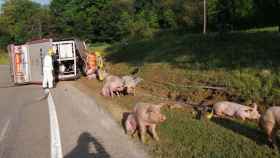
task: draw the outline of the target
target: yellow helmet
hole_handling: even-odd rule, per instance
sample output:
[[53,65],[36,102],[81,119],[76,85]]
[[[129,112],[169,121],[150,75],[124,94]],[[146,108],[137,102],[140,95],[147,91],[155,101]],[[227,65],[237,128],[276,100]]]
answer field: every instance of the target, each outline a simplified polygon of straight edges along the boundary
[[102,55],[101,54],[101,53],[97,51],[96,50],[95,54],[97,57]]
[[48,54],[51,55],[53,54],[53,49],[51,48],[48,49]]

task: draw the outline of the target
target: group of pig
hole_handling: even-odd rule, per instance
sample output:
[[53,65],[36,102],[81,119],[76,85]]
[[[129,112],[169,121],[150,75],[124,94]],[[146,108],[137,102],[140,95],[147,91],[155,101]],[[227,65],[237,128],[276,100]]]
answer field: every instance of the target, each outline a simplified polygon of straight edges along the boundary
[[[248,119],[252,120],[256,120],[259,122],[259,126],[264,130],[268,137],[269,144],[271,147],[275,147],[277,131],[280,127],[280,107],[278,106],[270,107],[266,112],[261,115],[258,111],[258,107],[256,103],[253,103],[253,106],[247,106],[232,102],[226,101],[221,101],[213,104],[213,112],[215,117],[234,117],[239,118],[243,120]],[[143,103],[141,102],[136,104],[131,112],[126,114],[123,119],[124,123],[125,130],[127,134],[132,134],[132,137],[138,130],[141,141],[145,143],[145,133],[148,131],[152,135],[155,140],[160,140],[156,132],[156,125],[165,121],[167,117],[161,113],[160,110],[162,106],[167,105],[166,103],[155,104],[149,103]]]
[[221,117],[226,116],[241,118],[242,120],[249,119],[257,120],[259,124],[259,127],[264,130],[264,131],[268,137],[268,141],[270,146],[274,148],[276,143],[277,131],[279,130],[280,126],[280,107],[278,106],[274,106],[267,109],[262,115],[258,112],[256,103],[253,103],[253,107],[246,106],[232,102],[224,101],[223,102],[219,102],[213,105],[214,114]]
[[131,76],[129,75],[121,77],[115,75],[111,75],[107,73],[105,75],[104,84],[101,93],[104,96],[109,96],[113,97],[114,95],[118,96],[123,95],[128,95],[130,94],[135,95],[136,91],[136,87],[138,83],[142,81],[143,80],[139,77]]

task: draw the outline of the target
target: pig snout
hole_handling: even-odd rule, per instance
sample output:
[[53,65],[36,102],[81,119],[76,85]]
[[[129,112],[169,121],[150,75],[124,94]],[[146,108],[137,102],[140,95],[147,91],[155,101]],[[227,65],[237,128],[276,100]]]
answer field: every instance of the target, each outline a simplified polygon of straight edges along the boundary
[[245,117],[252,120],[259,120],[260,116],[261,116],[257,110],[253,109],[254,110],[248,109],[250,110],[246,110],[241,113],[241,116],[242,114],[244,118]]
[[164,122],[166,120],[166,116],[161,114],[160,121],[160,122]]

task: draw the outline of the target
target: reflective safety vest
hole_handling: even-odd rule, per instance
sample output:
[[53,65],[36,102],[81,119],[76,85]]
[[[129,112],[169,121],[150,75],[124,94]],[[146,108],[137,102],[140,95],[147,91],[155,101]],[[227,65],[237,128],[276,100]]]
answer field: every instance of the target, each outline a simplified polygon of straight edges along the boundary
[[21,71],[21,61],[22,63],[21,58],[21,54],[19,53],[15,53],[15,61],[16,73],[20,73]]
[[88,53],[87,59],[88,69],[96,69],[96,55],[93,53],[89,54]]

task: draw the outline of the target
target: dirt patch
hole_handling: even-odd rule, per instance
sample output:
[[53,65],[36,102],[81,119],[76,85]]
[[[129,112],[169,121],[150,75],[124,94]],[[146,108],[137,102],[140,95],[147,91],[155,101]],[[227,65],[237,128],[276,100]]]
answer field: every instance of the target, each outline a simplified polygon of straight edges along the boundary
[[99,81],[95,80],[89,80],[85,78],[82,78],[76,82],[75,86],[80,89],[87,94],[95,98],[97,103],[100,105],[105,107],[113,116],[116,120],[120,122],[122,118],[122,113],[131,111],[132,108],[136,103],[141,101],[146,102],[159,102],[159,97],[156,97],[148,94],[145,90],[140,87],[138,88],[136,92],[136,96],[129,96],[113,97],[115,98],[101,96],[100,92],[101,92],[102,87],[103,83]]

